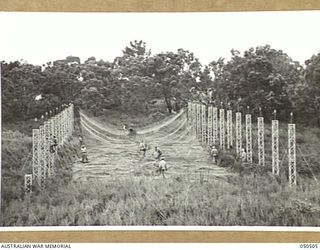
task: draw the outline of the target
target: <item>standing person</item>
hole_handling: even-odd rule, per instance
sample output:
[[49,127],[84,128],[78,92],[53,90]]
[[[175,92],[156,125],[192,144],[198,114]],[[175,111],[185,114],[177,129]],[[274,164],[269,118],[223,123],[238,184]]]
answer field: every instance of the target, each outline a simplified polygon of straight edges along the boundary
[[155,159],[159,161],[162,155],[162,153],[160,149],[156,146],[155,147],[154,155]]
[[153,154],[154,158],[155,158],[155,162],[153,164],[156,168],[157,166],[157,171],[155,172],[158,172],[160,159],[162,154],[161,150],[156,146],[155,147]]
[[83,163],[87,163],[89,162],[88,159],[87,150],[85,145],[83,144],[81,147],[81,152],[82,158],[81,162]]
[[212,160],[215,165],[217,163],[218,155],[218,150],[215,145],[213,145],[210,153],[211,153]]
[[164,176],[165,171],[167,171],[167,164],[164,157],[162,157],[159,163],[158,171],[161,175],[162,173],[163,178],[165,178],[165,174]]
[[145,142],[146,141],[142,141],[139,146],[140,150],[142,153],[143,157],[147,156],[146,155],[147,146]]
[[240,156],[240,160],[243,162],[245,162],[247,157],[247,154],[245,149],[243,148],[242,148]]
[[83,140],[82,136],[79,136],[79,139],[78,137],[80,145],[83,145]]

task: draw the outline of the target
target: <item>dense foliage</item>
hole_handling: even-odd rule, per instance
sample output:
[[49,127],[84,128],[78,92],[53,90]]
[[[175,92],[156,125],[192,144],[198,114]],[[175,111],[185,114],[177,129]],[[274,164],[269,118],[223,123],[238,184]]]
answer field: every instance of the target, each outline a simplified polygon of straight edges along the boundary
[[247,107],[248,105],[253,112],[259,110],[259,107],[262,107],[265,115],[271,114],[274,110],[287,112],[292,110],[294,103],[292,99],[296,96],[296,89],[303,84],[303,77],[304,71],[302,66],[297,62],[295,62],[283,52],[272,49],[268,46],[263,46],[255,49],[251,48],[244,52],[242,57],[238,51],[233,50],[231,60],[226,63],[222,61],[210,63],[215,70],[220,70],[217,75],[216,81],[220,99],[225,100],[237,101],[236,105]]
[[222,58],[212,62],[208,65],[202,65],[193,53],[179,48],[176,52],[165,52],[153,55],[143,41],[134,41],[123,50],[123,54],[110,62],[101,60],[97,61],[93,56],[82,63],[79,58],[71,56],[65,59],[47,63],[41,67],[19,62],[2,62],[2,109],[3,121],[25,120],[40,116],[46,112],[64,103],[72,101],[79,107],[90,111],[95,115],[100,115],[106,109],[115,109],[137,113],[152,113],[151,105],[160,99],[164,101],[169,112],[183,107],[191,96],[190,90],[193,86],[197,93],[206,93],[208,88],[213,88],[213,97],[217,104],[230,105],[235,109],[246,110],[248,105],[253,113],[257,113],[260,106],[265,117],[270,117],[274,109],[278,110],[279,117],[284,121],[288,120],[290,110],[303,121],[315,125],[320,125],[320,54],[314,55],[302,65],[298,62],[294,61],[282,51],[273,49],[268,45],[249,49],[242,53],[236,50],[231,50],[232,56],[229,62]]

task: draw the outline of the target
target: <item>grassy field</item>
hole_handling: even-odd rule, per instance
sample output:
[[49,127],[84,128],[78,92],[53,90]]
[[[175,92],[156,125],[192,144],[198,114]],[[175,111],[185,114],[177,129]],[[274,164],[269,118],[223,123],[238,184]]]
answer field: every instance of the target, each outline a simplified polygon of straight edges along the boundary
[[[2,160],[3,178],[2,182],[3,216],[2,225],[9,226],[54,225],[205,225],[251,225],[264,226],[269,225],[278,226],[320,226],[320,185],[316,180],[319,176],[319,160],[320,130],[315,128],[306,128],[298,127],[297,140],[304,157],[298,154],[298,169],[299,175],[297,187],[288,187],[286,174],[283,170],[281,177],[275,177],[270,174],[270,158],[265,167],[241,165],[226,153],[221,155],[223,159],[222,166],[237,174],[222,179],[216,178],[209,179],[200,175],[198,180],[191,181],[184,175],[166,179],[155,179],[150,176],[143,175],[131,176],[125,181],[114,181],[106,182],[92,179],[84,182],[74,182],[71,177],[71,165],[74,157],[78,157],[78,146],[76,140],[70,141],[64,152],[60,154],[57,176],[50,184],[46,191],[41,193],[36,189],[32,195],[23,196],[23,176],[28,168],[24,163],[31,148],[31,138],[17,131],[2,130]],[[280,133],[282,144],[286,145],[286,130],[282,128]],[[266,129],[266,148],[270,140],[270,130]],[[284,160],[282,166],[285,171],[287,166]]]
[[320,222],[320,198],[318,192],[320,185],[306,181],[304,185],[294,188],[280,185],[276,179],[269,175],[255,177],[249,175],[229,178],[227,182],[221,180],[192,182],[182,178],[154,180],[150,178],[139,177],[130,179],[125,182],[104,183],[97,181],[90,181],[82,183],[69,183],[36,195],[32,195],[22,200],[11,201],[5,208],[5,225],[10,226],[17,225],[21,226],[42,225],[63,225],[68,226],[75,225],[240,225],[319,226]]

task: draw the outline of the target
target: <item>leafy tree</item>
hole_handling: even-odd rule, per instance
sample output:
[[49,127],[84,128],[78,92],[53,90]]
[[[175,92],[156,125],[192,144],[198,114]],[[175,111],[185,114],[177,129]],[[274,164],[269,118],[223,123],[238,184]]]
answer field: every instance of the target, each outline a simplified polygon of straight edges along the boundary
[[235,106],[250,106],[251,110],[257,113],[260,106],[264,111],[265,115],[270,115],[274,109],[278,110],[281,116],[288,116],[287,111],[293,108],[293,102],[292,97],[297,90],[297,86],[301,85],[303,81],[301,75],[303,71],[303,67],[298,62],[294,62],[288,55],[279,50],[272,49],[269,45],[249,49],[241,55],[239,51],[232,50],[232,57],[230,61],[224,64],[221,59],[210,64],[216,76],[215,81],[220,101],[232,101]]
[[173,108],[172,105],[172,100],[175,98],[176,102],[184,104],[189,96],[189,90],[193,85],[197,83],[196,79],[200,77],[201,73],[201,65],[198,60],[193,54],[188,51],[181,49],[179,49],[177,53],[169,52],[157,54],[148,60],[148,74],[152,76],[155,82],[156,92],[158,95],[163,97],[167,106],[168,111],[171,112]]
[[241,106],[250,106],[252,112],[257,112],[258,108],[262,106],[265,116],[271,115],[272,110],[277,109],[281,116],[288,118],[288,111],[292,110],[303,119],[311,122],[320,120],[319,55],[314,55],[307,61],[305,69],[282,51],[273,49],[267,45],[249,49],[243,53],[236,50],[231,51],[231,60],[227,61],[223,57],[203,67],[193,53],[183,49],[179,49],[175,52],[164,52],[152,55],[145,42],[135,40],[123,49],[123,54],[111,62],[105,61],[90,57],[82,63],[78,57],[70,56],[64,59],[46,63],[40,67],[18,61],[9,63],[2,62],[2,113],[4,122],[38,117],[60,105],[72,101],[80,108],[90,111],[96,115],[103,114],[103,109],[117,109],[122,112],[126,111],[147,113],[155,111],[150,109],[150,105],[159,99],[163,100],[169,112],[176,110],[185,105],[192,95],[196,99],[198,94],[190,93],[190,89],[196,89],[203,92],[210,88],[214,90],[214,98],[219,102],[230,102],[234,107]]
[[44,79],[44,76],[41,71],[41,67],[28,64],[22,64],[18,62],[9,63],[1,62],[2,72],[2,102],[3,120],[6,121],[17,120],[21,119],[22,120],[34,115],[37,114],[36,108],[44,109],[47,104],[41,104],[34,98],[42,92],[39,90],[39,86]]
[[295,96],[296,105],[296,109],[299,114],[300,118],[305,122],[311,124],[316,124],[320,127],[320,53],[316,54],[318,55],[314,55],[309,59],[305,61],[306,66],[305,71],[305,85],[300,86]]
[[120,88],[118,92],[118,95],[121,101],[121,108],[127,110],[145,112],[146,110],[147,103],[155,97],[152,93],[152,76],[147,75],[147,62],[151,54],[150,50],[147,50],[145,42],[141,41],[133,41],[135,42],[130,42],[130,46],[127,46],[123,51],[123,56],[115,58],[113,65],[113,70],[112,74],[114,82],[116,82]]
[[129,57],[149,56],[151,52],[150,51],[147,51],[146,44],[146,43],[140,40],[140,41],[135,40],[133,43],[131,40],[129,48],[128,46],[123,50],[123,54],[128,56]]

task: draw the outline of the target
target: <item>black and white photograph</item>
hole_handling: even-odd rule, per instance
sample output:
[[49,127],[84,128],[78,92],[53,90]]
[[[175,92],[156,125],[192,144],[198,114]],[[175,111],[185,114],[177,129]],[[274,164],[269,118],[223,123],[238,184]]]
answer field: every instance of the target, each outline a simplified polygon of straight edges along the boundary
[[211,228],[240,227],[312,228],[318,231],[320,223],[320,11],[157,13],[76,13],[0,12],[1,136],[1,197],[0,224],[1,228],[32,227],[55,227],[126,226],[122,228],[151,226],[155,230],[160,226],[175,226]]

